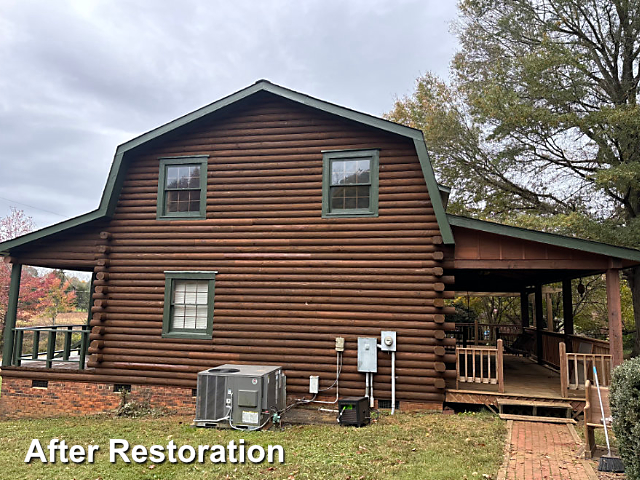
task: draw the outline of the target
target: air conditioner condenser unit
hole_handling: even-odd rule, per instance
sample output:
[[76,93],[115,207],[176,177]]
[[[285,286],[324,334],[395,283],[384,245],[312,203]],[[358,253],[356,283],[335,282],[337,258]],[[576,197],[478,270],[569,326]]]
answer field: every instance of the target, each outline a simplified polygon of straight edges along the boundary
[[198,373],[197,384],[196,410],[195,425],[201,427],[214,427],[252,429],[260,428],[267,423],[273,413],[282,412],[286,405],[286,377],[279,366],[243,365],[224,364]]

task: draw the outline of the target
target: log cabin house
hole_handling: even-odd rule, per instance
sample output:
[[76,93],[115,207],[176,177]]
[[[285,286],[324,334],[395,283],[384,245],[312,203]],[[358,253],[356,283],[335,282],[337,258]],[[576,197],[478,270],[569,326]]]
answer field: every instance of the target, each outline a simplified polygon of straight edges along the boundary
[[[262,80],[253,85],[118,146],[98,210],[0,244],[0,253],[13,265],[2,362],[1,415],[34,416],[99,412],[118,406],[123,389],[158,406],[193,412],[197,372],[226,363],[282,365],[287,376],[287,391],[291,398],[309,397],[309,376],[319,375],[321,389],[331,386],[336,376],[335,337],[346,339],[338,394],[362,396],[366,377],[357,370],[357,337],[379,337],[382,330],[397,331],[396,396],[400,408],[442,408],[444,401],[498,404],[499,398],[568,399],[579,365],[597,361],[609,369],[622,361],[619,270],[640,263],[639,251],[445,214],[448,191],[437,184],[420,131],[319,100]],[[92,305],[86,325],[16,328],[16,312],[22,265],[86,271],[92,273]],[[533,340],[525,347],[538,362],[556,366],[563,375],[556,374],[524,358],[504,354],[501,339],[491,345],[463,344],[452,335],[456,326],[446,320],[455,291],[508,292],[522,298],[522,332],[528,332]],[[596,273],[606,274],[611,342],[590,341],[574,335],[571,314],[571,279]],[[562,333],[544,324],[542,285],[562,281],[566,314]],[[379,407],[390,403],[391,369],[389,356],[380,352],[373,384]],[[32,352],[22,350],[26,338],[34,339]],[[536,308],[531,323],[529,296]],[[592,350],[579,353],[588,342]],[[329,400],[337,391],[325,391]]]

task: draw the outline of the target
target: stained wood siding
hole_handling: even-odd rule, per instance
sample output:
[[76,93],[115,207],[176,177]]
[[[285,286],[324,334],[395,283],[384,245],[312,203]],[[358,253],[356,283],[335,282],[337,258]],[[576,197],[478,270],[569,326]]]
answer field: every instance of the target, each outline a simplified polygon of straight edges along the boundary
[[[258,94],[224,113],[180,132],[129,159],[128,170],[115,214],[107,228],[112,235],[105,253],[95,300],[90,364],[102,378],[133,378],[145,382],[195,386],[196,372],[227,362],[283,365],[288,376],[288,392],[300,396],[308,391],[309,375],[320,375],[320,389],[334,382],[336,365],[335,336],[345,336],[344,366],[340,380],[341,395],[364,394],[364,376],[356,371],[357,336],[379,337],[381,329],[398,331],[397,398],[421,402],[443,402],[443,378],[455,372],[443,372],[445,363],[456,361],[443,350],[452,340],[441,338],[452,325],[444,323],[443,299],[454,294],[442,291],[454,278],[442,276],[440,233],[412,141],[338,118],[267,94]],[[379,218],[322,219],[322,150],[380,148]],[[165,270],[217,270],[212,340],[167,339],[161,337],[164,291]],[[159,156],[208,155],[207,220],[156,221]],[[376,397],[390,398],[390,357],[381,353],[375,383]]]
[[12,252],[13,261],[27,265],[51,268],[92,271],[96,263],[96,251],[99,240],[99,234],[108,224],[108,220],[99,220],[59,233],[30,244],[23,248],[19,248]]
[[609,257],[588,252],[515,238],[454,226],[453,229],[456,241],[455,249],[447,249],[445,262],[445,266],[453,268],[500,269],[571,269],[575,270],[584,269],[607,269],[611,260]]

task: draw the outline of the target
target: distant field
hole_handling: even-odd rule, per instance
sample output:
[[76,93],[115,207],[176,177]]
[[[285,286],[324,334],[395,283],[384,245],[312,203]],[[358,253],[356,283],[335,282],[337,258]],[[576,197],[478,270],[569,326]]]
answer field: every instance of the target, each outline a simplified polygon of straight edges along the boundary
[[[69,313],[63,313],[58,315],[56,319],[56,324],[62,325],[77,324],[82,324],[86,323],[88,314],[85,312],[71,312]],[[45,317],[32,317],[27,320],[17,320],[17,326],[20,327],[51,325],[52,323],[51,318]]]

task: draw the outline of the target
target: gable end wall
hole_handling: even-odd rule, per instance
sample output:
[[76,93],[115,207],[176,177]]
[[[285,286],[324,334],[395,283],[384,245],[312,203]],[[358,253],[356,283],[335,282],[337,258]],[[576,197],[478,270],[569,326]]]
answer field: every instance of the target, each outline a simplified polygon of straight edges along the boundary
[[[440,337],[451,325],[443,324],[444,298],[454,293],[439,291],[454,278],[442,277],[441,237],[412,140],[366,127],[263,93],[131,157],[115,214],[106,229],[112,234],[106,267],[96,267],[109,275],[107,280],[99,281],[95,301],[90,365],[102,376],[127,376],[162,385],[194,383],[198,371],[225,363],[277,364],[286,368],[288,393],[301,396],[308,391],[309,375],[320,375],[320,389],[331,385],[336,375],[335,336],[345,337],[344,365],[340,379],[340,395],[363,395],[364,375],[356,372],[357,336],[379,337],[381,329],[398,331],[397,398],[402,401],[443,402],[445,365],[456,360],[442,348],[453,343]],[[322,150],[380,148],[379,218],[322,219],[321,214],[322,176]],[[161,338],[165,270],[217,270],[212,341]],[[156,221],[156,208],[159,156],[209,155],[206,220]],[[377,398],[390,398],[390,356],[379,352],[379,369],[374,381]]]

